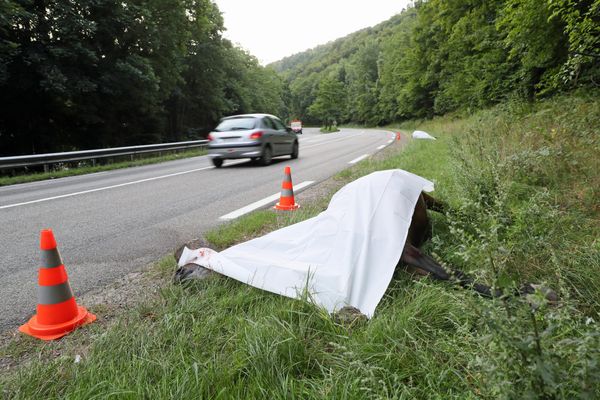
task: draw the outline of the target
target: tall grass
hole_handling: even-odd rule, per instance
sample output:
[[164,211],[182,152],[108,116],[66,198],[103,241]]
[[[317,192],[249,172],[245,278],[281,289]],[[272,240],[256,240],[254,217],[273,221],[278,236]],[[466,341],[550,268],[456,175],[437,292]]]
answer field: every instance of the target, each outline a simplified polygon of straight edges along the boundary
[[600,135],[597,128],[600,124],[600,102],[596,94],[581,94],[558,98],[535,104],[510,103],[478,114],[468,119],[431,121],[420,126],[439,134],[442,140],[447,140],[452,179],[444,182],[452,187],[445,195],[452,208],[442,223],[445,229],[440,230],[432,242],[431,250],[443,260],[460,268],[472,271],[490,284],[509,290],[523,282],[544,283],[556,289],[563,300],[559,307],[549,307],[543,300],[513,300],[509,302],[490,302],[476,308],[486,324],[487,335],[482,336],[483,352],[471,364],[482,368],[483,393],[495,398],[552,398],[595,397],[599,395],[600,372],[598,368],[600,335],[596,322],[600,308],[600,248],[598,239],[600,231]]
[[[599,398],[600,360],[599,296],[598,185],[597,153],[600,101],[588,96],[572,95],[531,106],[510,104],[461,119],[441,118],[418,125],[438,137],[437,141],[413,141],[406,150],[381,161],[368,160],[336,177],[346,182],[378,169],[403,168],[435,181],[435,195],[451,205],[447,216],[432,213],[434,237],[426,250],[445,262],[475,273],[481,281],[506,289],[526,281],[544,282],[562,295],[560,305],[550,305],[540,293],[524,298],[482,299],[465,290],[428,280],[415,281],[403,271],[397,271],[373,319],[344,324],[306,301],[293,300],[267,293],[219,276],[181,286],[165,284],[159,297],[123,315],[112,327],[92,324],[59,343],[43,347],[28,339],[22,340],[46,358],[32,363],[0,381],[0,387],[7,398],[285,398],[318,399],[327,398],[444,399]],[[296,215],[263,211],[209,233],[208,238],[220,249],[252,236],[316,215],[324,207],[325,200]],[[164,276],[172,273],[173,262],[162,266]],[[74,362],[76,354],[82,355],[81,362]],[[61,356],[51,357],[59,347]]]
[[[496,275],[505,273],[526,281],[545,281],[554,285],[567,284],[566,289],[595,311],[600,311],[600,275],[589,273],[600,267],[600,249],[598,238],[600,231],[600,137],[600,102],[587,95],[558,98],[534,105],[510,104],[480,113],[470,119],[446,123],[436,132],[450,132],[448,151],[452,175],[451,192],[445,194],[448,201],[455,206],[448,219],[449,235],[435,238],[435,250],[445,259],[465,268],[476,268]],[[424,127],[439,128],[439,121],[434,121]]]

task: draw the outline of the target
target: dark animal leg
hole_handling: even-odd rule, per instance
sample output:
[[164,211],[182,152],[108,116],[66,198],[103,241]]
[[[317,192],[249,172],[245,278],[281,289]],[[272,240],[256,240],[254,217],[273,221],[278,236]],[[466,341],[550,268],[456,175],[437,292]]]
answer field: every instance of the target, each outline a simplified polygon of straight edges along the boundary
[[427,209],[441,213],[445,213],[445,210],[449,208],[448,207],[446,203],[436,199],[431,196],[425,192],[421,192],[422,196],[425,202]]
[[448,271],[431,257],[423,253],[417,248],[407,243],[404,248],[400,261],[412,266],[416,267],[429,272],[434,279],[448,281],[453,281],[466,288],[471,288],[484,297],[498,297],[502,295],[502,291],[494,290],[488,286],[474,282],[473,278],[461,271],[453,269]]
[[419,268],[428,272],[433,275],[436,279],[445,280],[449,280],[450,276],[442,266],[430,257],[421,252],[418,248],[406,242],[400,261],[412,266]]

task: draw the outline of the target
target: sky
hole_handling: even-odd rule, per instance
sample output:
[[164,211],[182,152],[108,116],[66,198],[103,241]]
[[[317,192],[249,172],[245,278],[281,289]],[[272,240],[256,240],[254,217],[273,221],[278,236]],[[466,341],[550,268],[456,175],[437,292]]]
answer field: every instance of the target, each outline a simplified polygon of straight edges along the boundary
[[373,26],[401,12],[411,2],[408,0],[213,0],[222,12],[226,29],[224,36],[257,57],[263,66],[269,63],[341,37],[366,27]]

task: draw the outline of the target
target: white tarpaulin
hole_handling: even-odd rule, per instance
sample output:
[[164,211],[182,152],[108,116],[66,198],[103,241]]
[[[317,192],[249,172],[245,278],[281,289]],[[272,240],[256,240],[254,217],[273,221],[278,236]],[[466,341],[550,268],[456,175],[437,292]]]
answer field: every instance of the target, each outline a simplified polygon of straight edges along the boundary
[[434,137],[423,131],[414,131],[412,135],[413,138],[416,139],[421,139],[436,140],[435,137]]
[[218,252],[205,248],[194,250],[185,249],[179,261],[180,267],[191,262],[258,288],[297,299],[307,289],[313,302],[333,312],[347,305],[355,307],[370,318],[388,286],[401,255],[416,202],[422,190],[433,191],[433,183],[414,174],[401,170],[388,170],[373,173],[346,185],[334,195],[326,211],[313,218],[278,230],[263,236]]

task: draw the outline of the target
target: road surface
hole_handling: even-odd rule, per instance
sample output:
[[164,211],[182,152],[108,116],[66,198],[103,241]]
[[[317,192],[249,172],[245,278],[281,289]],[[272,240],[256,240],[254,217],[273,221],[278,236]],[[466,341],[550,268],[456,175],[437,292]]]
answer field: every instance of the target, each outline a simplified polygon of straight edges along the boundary
[[244,160],[227,160],[221,169],[214,168],[208,157],[204,156],[132,168],[4,187],[0,187],[0,242],[3,248],[0,263],[0,332],[16,328],[34,313],[36,304],[37,270],[39,266],[39,231],[52,227],[76,296],[109,283],[126,274],[140,269],[205,231],[223,222],[220,218],[267,197],[279,193],[285,165],[291,166],[294,186],[304,183],[321,181],[376,152],[393,141],[394,134],[388,131],[356,129],[347,129],[331,134],[319,134],[316,129],[305,129],[300,138],[300,157],[294,161],[287,157],[275,158],[272,165],[265,167],[258,166]]

